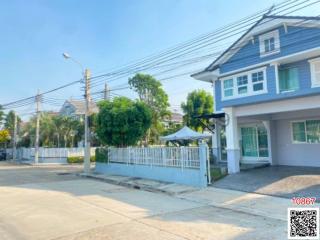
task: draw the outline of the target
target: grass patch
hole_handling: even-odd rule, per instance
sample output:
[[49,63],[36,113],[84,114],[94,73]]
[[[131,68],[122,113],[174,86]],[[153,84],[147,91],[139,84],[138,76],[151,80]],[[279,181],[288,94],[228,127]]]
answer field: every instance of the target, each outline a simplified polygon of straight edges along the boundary
[[227,175],[227,173],[222,171],[221,172],[221,168],[211,168],[210,173],[211,173],[211,177],[212,181],[216,181],[220,179],[221,179]]

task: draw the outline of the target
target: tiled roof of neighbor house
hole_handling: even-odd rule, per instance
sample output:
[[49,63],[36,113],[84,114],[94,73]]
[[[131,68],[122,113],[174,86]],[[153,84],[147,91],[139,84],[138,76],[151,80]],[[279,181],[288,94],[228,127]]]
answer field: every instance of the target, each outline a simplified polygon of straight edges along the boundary
[[[85,101],[80,100],[76,100],[70,99],[72,100],[67,100],[68,103],[72,105],[76,109],[75,112],[76,115],[80,115],[85,114]],[[90,112],[92,113],[96,113],[98,112],[98,108],[95,102],[91,101],[90,104]]]
[[166,118],[165,121],[167,122],[171,122],[182,123],[183,121],[183,115],[179,113],[175,112],[172,112],[171,115],[171,117]]

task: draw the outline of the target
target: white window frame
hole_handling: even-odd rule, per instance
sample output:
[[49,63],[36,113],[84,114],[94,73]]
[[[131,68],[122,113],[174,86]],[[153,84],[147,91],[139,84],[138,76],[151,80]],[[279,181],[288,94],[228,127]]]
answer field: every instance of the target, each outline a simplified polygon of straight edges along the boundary
[[[317,58],[309,60],[310,65],[311,81],[311,86],[312,88],[319,87],[320,87],[320,79],[317,81],[316,77],[315,64],[320,64],[320,58]],[[319,72],[320,74],[320,71]]]
[[[291,139],[292,144],[320,144],[320,141],[319,143],[309,142],[308,143],[307,134],[307,126],[306,122],[312,120],[320,120],[320,119],[305,119],[301,120],[295,120],[290,122]],[[294,141],[293,132],[293,123],[304,123],[305,133],[305,137],[306,141],[304,142],[300,142]]]
[[[238,76],[235,78],[236,82],[236,85],[237,95],[242,96],[242,95],[246,95],[249,91],[249,76],[247,74],[243,74],[243,75]],[[238,78],[240,77],[246,77],[247,82],[246,84],[238,85]],[[246,93],[241,93],[240,95],[239,91],[239,88],[245,88],[247,89]]]
[[279,70],[279,66],[278,64],[276,68],[275,67],[276,74],[276,78],[277,90],[277,94],[284,94],[292,92],[296,92],[296,91],[300,90],[300,85],[299,70],[300,72],[299,68],[297,67],[288,67],[288,69],[293,68],[294,68],[298,69],[298,76],[299,88],[295,90],[290,90],[280,91],[280,82],[279,71],[280,69],[281,71],[281,67]]
[[[259,43],[260,53],[260,57],[264,57],[279,53],[280,51],[280,43],[279,34],[279,30],[276,30],[269,32],[259,36]],[[266,52],[265,49],[265,40],[272,39],[270,38],[274,38],[274,43],[275,49],[272,51]]]
[[[251,96],[263,94],[268,92],[267,88],[267,84],[266,67],[261,68],[239,73],[229,76],[224,77],[220,79],[221,83],[221,99],[222,101],[227,100],[234,99]],[[252,73],[256,73],[259,72],[263,72],[263,81],[260,82],[263,83],[263,89],[259,91],[253,91]],[[248,80],[248,84],[242,86],[247,86],[247,93],[245,94],[239,94],[238,92],[237,77],[243,76],[247,75]],[[225,96],[224,91],[224,80],[230,80],[228,79],[233,79],[233,96]]]
[[[234,83],[234,79],[232,78],[226,78],[228,79],[224,79],[223,82],[223,87],[222,92],[223,90],[223,96],[225,96],[225,90],[230,90],[231,88],[233,93],[232,96],[227,96],[229,97],[233,97],[234,95],[235,86]],[[231,87],[225,88],[224,81],[228,81],[226,80],[231,80],[232,82],[232,89]]]

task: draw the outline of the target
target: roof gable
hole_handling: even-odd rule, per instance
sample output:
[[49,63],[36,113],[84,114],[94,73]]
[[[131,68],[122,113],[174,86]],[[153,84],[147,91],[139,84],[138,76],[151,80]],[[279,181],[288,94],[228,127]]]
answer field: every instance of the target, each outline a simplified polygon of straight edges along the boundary
[[274,16],[265,16],[259,20],[251,27],[237,40],[227,49],[211,64],[204,71],[213,71],[217,69],[222,64],[226,62],[244,46],[257,35],[267,32],[280,26],[286,25],[299,26],[315,27],[320,25],[320,17],[314,17],[292,16]]

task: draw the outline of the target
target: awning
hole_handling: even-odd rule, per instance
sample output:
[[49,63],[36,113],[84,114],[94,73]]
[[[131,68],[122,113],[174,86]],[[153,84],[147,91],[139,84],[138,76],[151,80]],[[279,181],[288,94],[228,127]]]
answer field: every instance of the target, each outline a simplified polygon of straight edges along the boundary
[[160,136],[160,140],[168,141],[179,140],[197,140],[202,139],[209,138],[213,135],[205,133],[203,134],[194,131],[185,125],[184,127],[175,133],[165,136],[161,137]]

